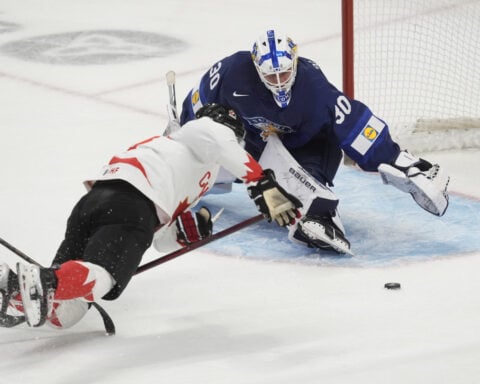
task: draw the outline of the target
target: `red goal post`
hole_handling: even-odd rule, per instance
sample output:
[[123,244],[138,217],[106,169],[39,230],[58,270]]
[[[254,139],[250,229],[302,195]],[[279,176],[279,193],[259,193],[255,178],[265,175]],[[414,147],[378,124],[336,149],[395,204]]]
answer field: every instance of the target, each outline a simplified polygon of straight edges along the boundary
[[393,136],[401,145],[415,153],[437,150],[467,148],[480,148],[480,0],[342,0],[343,68],[343,87],[346,94],[367,104],[375,114],[387,122]]

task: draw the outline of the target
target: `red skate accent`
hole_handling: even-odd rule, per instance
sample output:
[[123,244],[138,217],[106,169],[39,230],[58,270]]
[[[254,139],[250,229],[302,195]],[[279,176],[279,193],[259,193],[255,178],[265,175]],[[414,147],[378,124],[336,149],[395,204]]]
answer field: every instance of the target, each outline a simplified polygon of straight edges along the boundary
[[24,311],[22,299],[20,292],[13,297],[12,296],[9,302],[9,306],[13,308],[18,311],[23,313]]
[[56,309],[58,308],[59,304],[58,302],[54,302],[53,305],[53,309],[52,313],[48,319],[48,321],[49,321],[54,325],[61,328],[62,326],[57,316],[56,315]]

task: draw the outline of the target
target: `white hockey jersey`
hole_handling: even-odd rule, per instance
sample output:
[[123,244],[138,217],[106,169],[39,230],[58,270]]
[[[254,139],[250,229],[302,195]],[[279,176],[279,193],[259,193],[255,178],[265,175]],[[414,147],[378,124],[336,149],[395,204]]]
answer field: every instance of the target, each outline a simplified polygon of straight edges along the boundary
[[116,155],[102,169],[99,176],[84,182],[88,189],[98,180],[120,179],[126,181],[138,189],[154,203],[160,223],[165,225],[155,234],[154,245],[157,250],[164,252],[177,248],[174,220],[183,212],[193,207],[204,194],[213,186],[220,168],[223,167],[235,176],[247,183],[259,180],[263,174],[261,166],[238,144],[235,134],[231,129],[208,118],[204,117],[189,122],[168,137],[156,136],[135,144],[126,151]]

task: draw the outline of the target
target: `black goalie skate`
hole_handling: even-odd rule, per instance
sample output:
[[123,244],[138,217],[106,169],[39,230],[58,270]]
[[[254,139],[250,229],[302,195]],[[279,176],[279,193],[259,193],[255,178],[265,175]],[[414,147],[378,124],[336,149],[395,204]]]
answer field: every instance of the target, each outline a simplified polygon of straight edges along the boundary
[[306,215],[298,224],[298,228],[294,236],[296,238],[307,243],[311,247],[331,251],[342,254],[346,254],[354,256],[350,249],[350,243],[346,238],[343,232],[333,223],[332,219],[327,217],[325,218]]

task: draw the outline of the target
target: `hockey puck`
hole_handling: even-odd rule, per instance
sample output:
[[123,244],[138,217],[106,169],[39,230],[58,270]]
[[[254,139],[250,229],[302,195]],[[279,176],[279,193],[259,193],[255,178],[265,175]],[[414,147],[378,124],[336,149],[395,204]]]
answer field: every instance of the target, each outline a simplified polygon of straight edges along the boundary
[[390,283],[385,283],[384,288],[389,289],[394,289],[392,290],[398,289],[402,288],[401,287],[400,283],[394,282],[388,282]]

